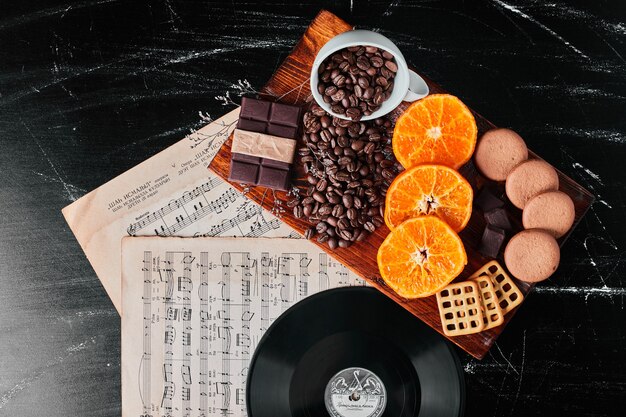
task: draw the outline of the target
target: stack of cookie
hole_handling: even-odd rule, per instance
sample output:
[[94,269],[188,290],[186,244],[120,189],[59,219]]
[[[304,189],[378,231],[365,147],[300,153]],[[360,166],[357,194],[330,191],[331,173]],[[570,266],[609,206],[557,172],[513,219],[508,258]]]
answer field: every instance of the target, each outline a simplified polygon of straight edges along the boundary
[[504,315],[511,311],[523,301],[523,296],[521,292],[497,261],[491,261],[478,270],[466,281],[450,284],[436,295],[444,334],[448,336],[456,336],[476,333],[499,326],[504,322]]
[[[537,159],[528,159],[528,150],[524,141],[518,134],[508,129],[495,129],[485,133],[478,142],[475,154],[476,165],[485,177],[496,182],[505,182],[506,196],[512,205],[522,210],[522,222],[525,229],[512,237],[505,248],[504,259],[507,268],[512,275],[521,280],[529,282],[538,282],[546,279],[557,269],[560,259],[560,249],[556,240],[566,234],[573,224],[575,212],[574,204],[570,197],[559,191],[559,180],[556,170],[547,162]],[[481,252],[489,257],[495,257],[504,241],[505,232],[510,226],[505,210],[484,212],[487,224]],[[487,196],[478,196],[477,205],[493,204],[494,198]],[[493,223],[497,221],[501,227]]]

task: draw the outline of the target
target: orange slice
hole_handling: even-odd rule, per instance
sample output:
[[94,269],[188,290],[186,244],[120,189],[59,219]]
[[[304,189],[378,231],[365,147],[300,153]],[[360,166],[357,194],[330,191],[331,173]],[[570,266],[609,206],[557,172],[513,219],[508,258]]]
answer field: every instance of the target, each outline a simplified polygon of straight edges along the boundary
[[434,94],[426,97],[410,105],[407,109],[398,119],[395,126],[392,143],[394,153],[398,161],[407,169],[423,163],[441,164],[457,169],[467,162],[473,154],[477,137],[477,127],[474,117],[468,108],[455,96],[443,94]]
[[447,285],[462,272],[467,262],[467,256],[462,242],[458,235],[445,222],[434,216],[422,216],[405,221],[389,234],[378,250],[377,259],[380,273],[386,284],[400,295],[407,298],[415,298],[424,297],[434,294]]
[[434,215],[445,221],[454,231],[459,232],[466,226],[471,216],[473,193],[471,186],[457,171],[442,165],[420,165],[399,174],[387,190],[384,218],[386,224],[392,230],[406,220],[421,215]]

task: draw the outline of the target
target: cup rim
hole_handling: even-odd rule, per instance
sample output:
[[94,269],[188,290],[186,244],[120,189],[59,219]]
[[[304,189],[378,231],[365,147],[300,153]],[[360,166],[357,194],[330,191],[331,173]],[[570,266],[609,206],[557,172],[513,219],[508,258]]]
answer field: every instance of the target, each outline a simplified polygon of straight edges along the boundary
[[[324,60],[337,51],[355,46],[374,46],[393,54],[399,67],[398,73],[402,70],[408,75],[409,68],[400,50],[396,47],[399,53],[392,51],[387,47],[375,42],[352,41],[343,43],[336,47],[330,49],[322,56],[318,53],[313,63],[310,79],[310,90],[317,104],[332,116],[347,120],[353,120],[343,115],[332,112],[328,103],[324,102],[321,95],[317,89],[317,85],[313,85],[314,80],[319,81],[319,67]],[[382,117],[395,109],[402,101],[405,96],[400,96],[390,110],[378,115],[376,114],[382,111],[385,105],[391,103],[389,100],[384,101],[380,108],[368,116],[363,117],[358,121],[367,121]],[[408,88],[409,82],[409,77],[407,77],[406,83]],[[394,90],[398,85],[394,83]],[[373,32],[380,36],[384,36],[377,33]],[[402,59],[398,60],[398,55]]]

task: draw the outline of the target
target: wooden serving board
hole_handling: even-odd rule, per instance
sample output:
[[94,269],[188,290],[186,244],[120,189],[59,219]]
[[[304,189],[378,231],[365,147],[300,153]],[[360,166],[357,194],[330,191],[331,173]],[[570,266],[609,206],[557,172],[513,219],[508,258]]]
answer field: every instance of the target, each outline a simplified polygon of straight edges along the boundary
[[[324,9],[314,19],[299,42],[261,91],[262,97],[286,103],[304,105],[310,97],[309,76],[313,61],[319,49],[329,40],[338,34],[353,29],[351,25]],[[317,245],[434,329],[442,334],[441,323],[435,296],[410,301],[398,295],[384,283],[379,274],[376,258],[377,250],[390,231],[384,224],[363,242],[357,242],[348,248],[332,250],[313,239],[313,243]],[[468,264],[457,280],[463,280],[491,259],[484,257],[477,251],[485,224],[482,213],[475,211],[465,229],[460,234],[468,254]],[[488,351],[513,315],[515,311],[505,315],[505,322],[500,326],[477,334],[448,338],[454,343],[476,358],[482,359]],[[560,190],[568,194],[574,202],[576,210],[575,226],[591,205],[594,199],[592,194],[559,171]],[[267,193],[264,187],[251,187],[246,196],[269,210],[276,206],[276,198],[284,203],[289,199],[284,192]],[[214,159],[209,168],[224,180],[228,178],[231,153],[231,137],[223,146]],[[460,169],[461,174],[470,182],[476,194],[489,181],[482,177],[471,161]],[[288,208],[280,218],[302,235],[310,225],[306,220],[295,218]],[[506,207],[514,228],[509,237],[521,229],[521,211],[508,203]],[[304,191],[307,185],[301,164],[297,160],[294,166],[293,183]],[[495,126],[483,117],[474,112],[480,135]],[[403,103],[390,115],[393,122],[408,107],[408,103]],[[432,93],[446,93],[443,89],[425,77]],[[518,287],[527,295],[534,285],[518,281]],[[244,188],[239,184],[231,183],[238,191]],[[558,240],[562,247],[568,235]],[[498,258],[500,264],[504,265],[501,252]],[[538,158],[536,154],[530,152],[531,157]]]

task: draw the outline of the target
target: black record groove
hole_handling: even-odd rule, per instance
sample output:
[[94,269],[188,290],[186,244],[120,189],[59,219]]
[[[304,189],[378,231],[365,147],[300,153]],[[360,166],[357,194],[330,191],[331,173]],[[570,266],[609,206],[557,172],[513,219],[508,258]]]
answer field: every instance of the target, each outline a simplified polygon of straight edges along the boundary
[[[351,287],[325,291],[311,296],[289,309],[274,322],[260,341],[249,368],[247,386],[247,408],[249,417],[329,417],[325,401],[334,404],[328,395],[331,380],[336,381],[355,397],[333,396],[338,399],[339,409],[332,408],[337,417],[393,416],[458,417],[463,414],[465,391],[462,371],[456,354],[445,339],[374,288]],[[382,382],[384,395],[368,396],[370,409],[352,408],[352,404],[363,404],[366,400],[354,392],[371,393],[377,381]],[[380,405],[383,397],[385,402],[382,414],[374,412],[374,405]],[[360,385],[358,390],[350,391],[354,384]],[[342,377],[335,378],[343,370]],[[368,384],[364,391],[361,386]]]

